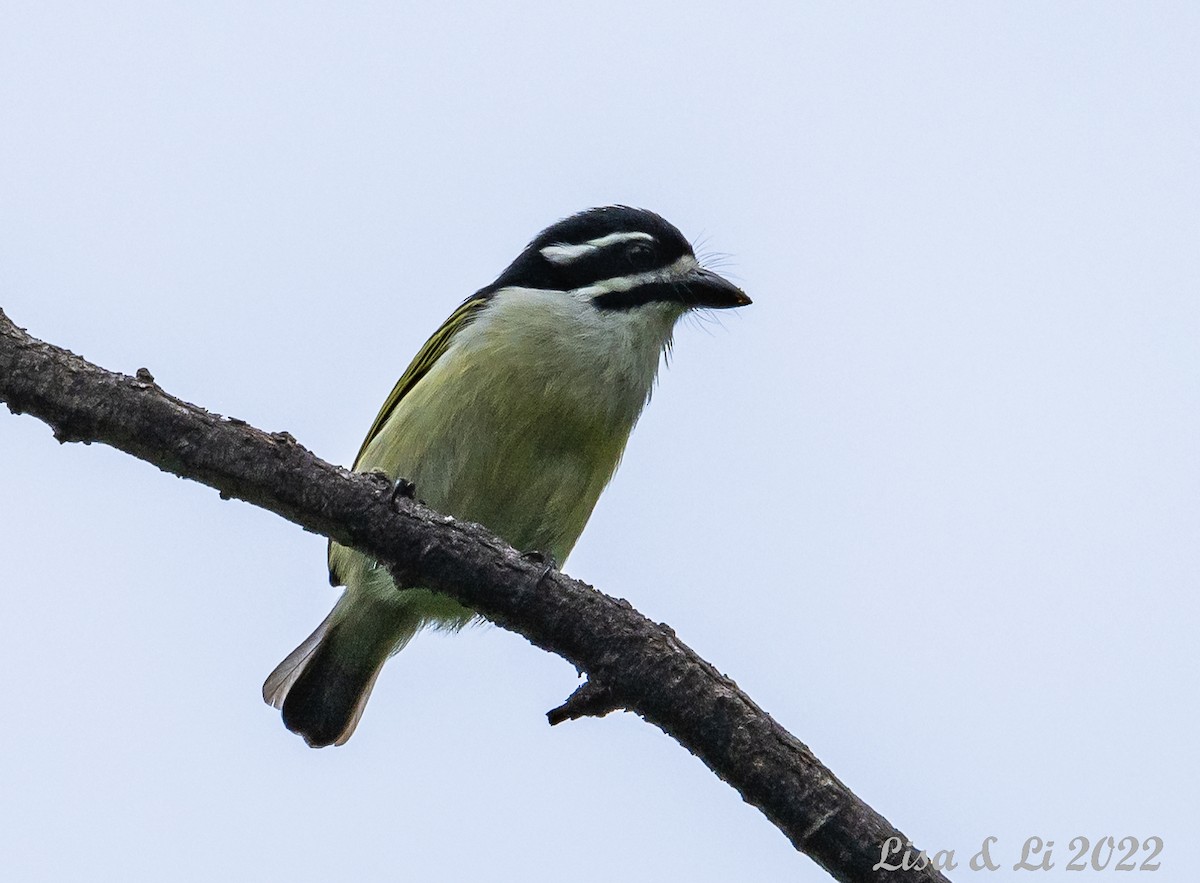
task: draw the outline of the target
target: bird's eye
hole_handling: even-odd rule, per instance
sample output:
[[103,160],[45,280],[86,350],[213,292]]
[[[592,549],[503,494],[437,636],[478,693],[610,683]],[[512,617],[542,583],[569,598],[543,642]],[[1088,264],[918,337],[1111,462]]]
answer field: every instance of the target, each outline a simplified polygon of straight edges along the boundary
[[628,259],[635,268],[642,269],[647,269],[653,266],[655,262],[655,252],[653,246],[646,242],[642,241],[632,243],[628,246],[626,251]]

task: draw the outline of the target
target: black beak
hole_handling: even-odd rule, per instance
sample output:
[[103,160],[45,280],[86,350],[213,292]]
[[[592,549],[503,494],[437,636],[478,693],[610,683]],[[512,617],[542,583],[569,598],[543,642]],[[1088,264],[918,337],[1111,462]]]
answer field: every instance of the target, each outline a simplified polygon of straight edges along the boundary
[[685,293],[684,299],[687,306],[719,309],[739,307],[751,304],[751,299],[738,287],[714,272],[698,267],[679,283]]

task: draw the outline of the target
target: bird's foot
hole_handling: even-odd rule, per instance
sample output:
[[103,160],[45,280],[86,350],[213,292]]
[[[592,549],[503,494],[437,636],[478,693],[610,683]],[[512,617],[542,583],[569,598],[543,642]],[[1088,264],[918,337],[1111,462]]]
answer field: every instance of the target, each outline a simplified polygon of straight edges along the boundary
[[394,503],[401,498],[408,499],[414,499],[415,496],[416,486],[413,482],[402,477],[395,480],[391,495],[391,501]]
[[544,567],[539,576],[537,582],[539,588],[541,584],[551,572],[557,569],[558,565],[553,555],[539,550],[528,550],[521,553],[520,558],[534,563],[543,564]]
[[389,492],[389,500],[394,505],[401,499],[414,499],[416,487],[414,483],[407,479],[402,477],[394,479],[385,470],[374,468],[363,473]]
[[528,550],[521,553],[521,558],[536,563],[547,564],[550,569],[557,569],[557,563],[553,555],[539,550]]

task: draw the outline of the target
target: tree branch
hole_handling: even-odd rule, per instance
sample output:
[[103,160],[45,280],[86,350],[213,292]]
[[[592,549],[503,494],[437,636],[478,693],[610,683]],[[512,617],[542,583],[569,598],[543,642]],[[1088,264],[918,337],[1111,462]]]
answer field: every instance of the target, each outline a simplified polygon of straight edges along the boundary
[[443,516],[400,493],[381,477],[353,473],[320,460],[285,433],[266,433],[237,420],[210,413],[163,392],[144,369],[132,376],[109,372],[59,348],[30,337],[0,310],[0,397],[14,414],[29,413],[50,424],[58,441],[103,442],[177,475],[214,487],[224,497],[241,499],[368,554],[387,566],[401,586],[424,586],[451,596],[587,673],[590,680],[550,716],[553,722],[625,708],[665,731],[765,814],[795,845],[841,881],[946,880],[932,868],[908,871],[872,870],[888,837],[908,841],[824,767],[803,744],[774,721],[732,682],[680,641],[669,627],[648,621],[626,601],[613,598],[517,552],[482,527]]

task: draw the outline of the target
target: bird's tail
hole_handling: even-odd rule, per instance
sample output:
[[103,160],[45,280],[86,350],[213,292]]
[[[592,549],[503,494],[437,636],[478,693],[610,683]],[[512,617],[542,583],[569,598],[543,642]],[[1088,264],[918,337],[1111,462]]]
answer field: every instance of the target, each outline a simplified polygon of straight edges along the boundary
[[264,683],[263,696],[267,703],[281,710],[285,727],[302,736],[311,748],[344,744],[354,732],[378,675],[389,655],[404,646],[421,625],[421,617],[409,607],[353,595],[348,591],[313,633],[278,665]]

